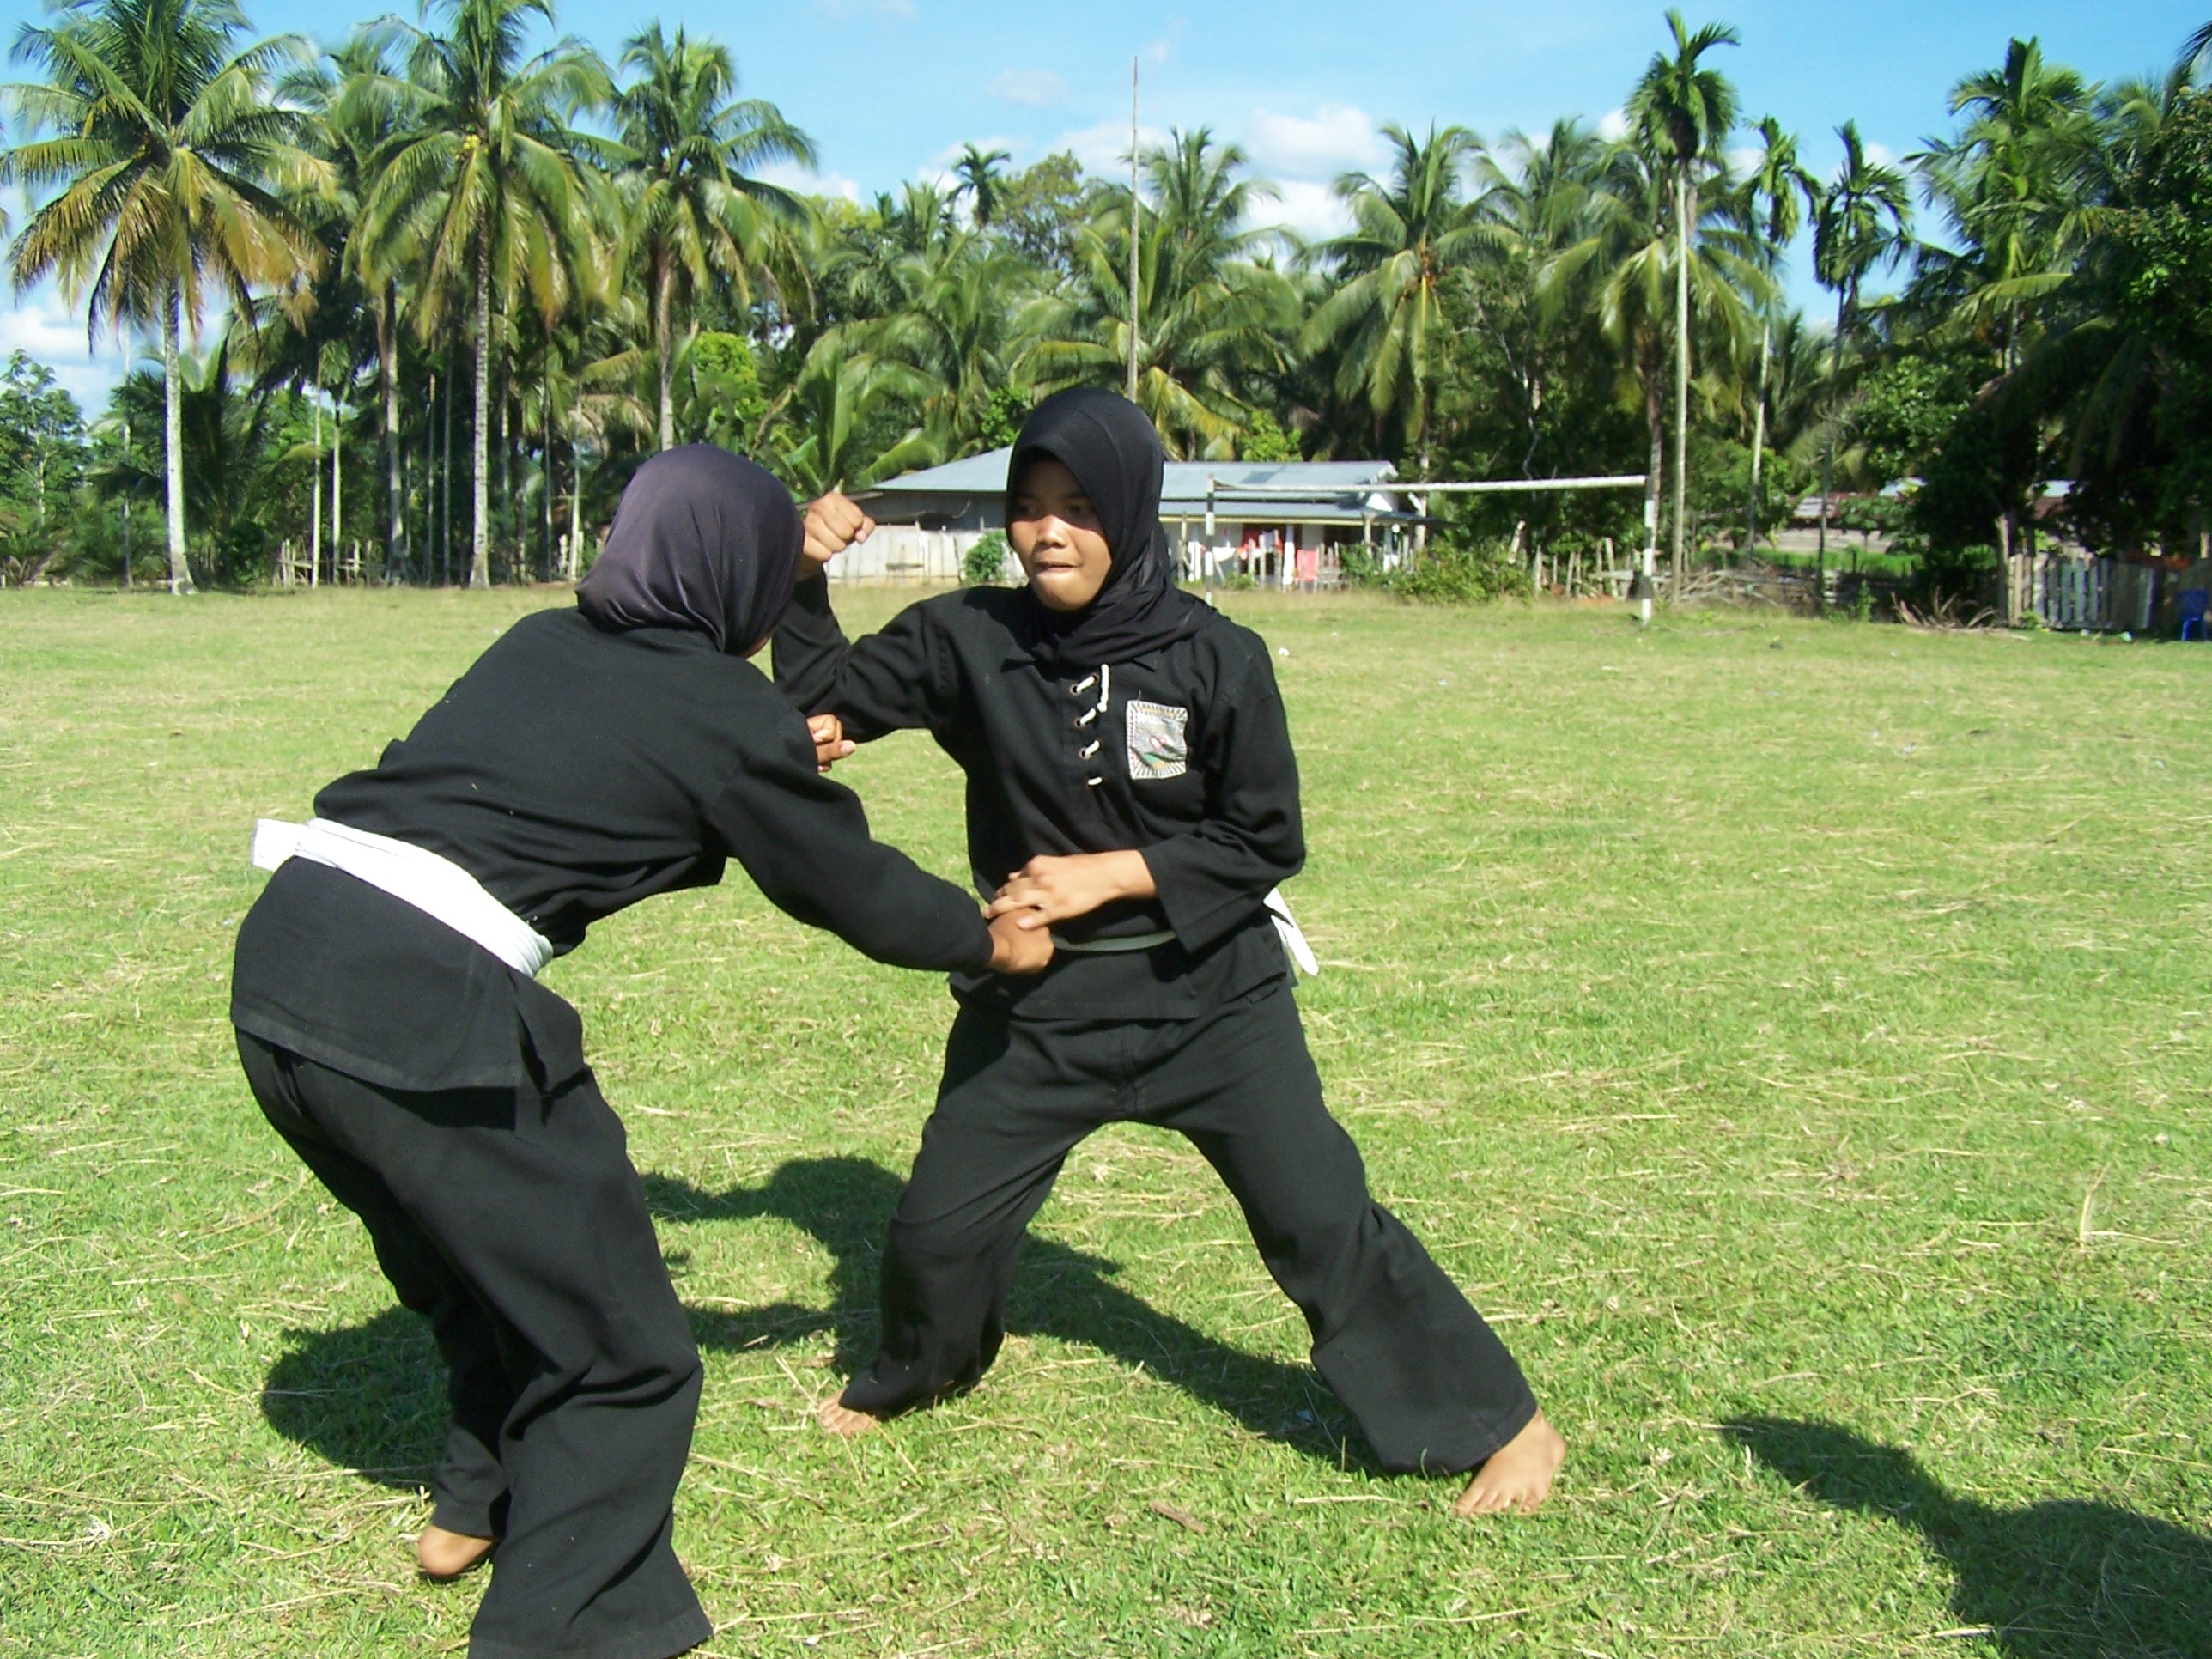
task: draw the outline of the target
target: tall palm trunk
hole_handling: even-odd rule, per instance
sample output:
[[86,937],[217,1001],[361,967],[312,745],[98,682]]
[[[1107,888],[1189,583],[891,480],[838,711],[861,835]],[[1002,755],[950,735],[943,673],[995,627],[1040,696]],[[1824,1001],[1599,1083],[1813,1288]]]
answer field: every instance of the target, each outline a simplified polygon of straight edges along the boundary
[[310,587],[319,585],[321,565],[322,533],[322,497],[320,468],[321,444],[321,413],[319,386],[311,399],[313,422],[313,450],[315,459],[311,465],[312,511]]
[[473,519],[470,586],[482,589],[489,586],[489,494],[488,402],[489,355],[489,240],[488,232],[480,232],[477,239],[475,308],[475,355],[472,500]]
[[658,349],[659,392],[659,445],[664,452],[674,447],[672,403],[672,331],[673,272],[669,252],[663,247],[656,260],[655,329]]
[[408,560],[403,512],[404,496],[400,444],[398,374],[395,285],[388,283],[384,286],[377,320],[378,349],[383,387],[383,429],[387,493],[386,566],[387,576],[407,577]]
[[1755,548],[1758,536],[1764,441],[1767,410],[1771,357],[1771,319],[1763,320],[1758,393],[1755,413],[1754,441],[1752,453],[1746,549],[1747,553]]
[[[1824,449],[1820,521],[1816,555],[1816,605],[1825,604],[1825,576],[1827,531],[1831,515],[1831,499],[1836,434],[1836,411],[1831,410]],[[1838,310],[1832,356],[1831,398],[1835,398],[1839,386],[1844,341],[1850,311],[1849,284],[1838,293]]]
[[173,285],[164,296],[162,309],[162,352],[164,379],[164,418],[166,493],[167,520],[168,585],[173,594],[185,594],[193,589],[185,553],[185,528],[181,424],[181,372],[179,343],[179,296]]
[[569,536],[568,577],[574,581],[581,574],[581,522],[580,502],[582,483],[581,460],[579,442],[572,429],[570,436],[571,470],[569,513]]
[[[1658,363],[1646,357],[1647,372],[1644,375],[1648,444],[1644,512],[1644,522],[1655,538],[1665,471],[1665,422],[1658,376],[1661,371]],[[1658,356],[1655,344],[1651,357]]]
[[1676,348],[1674,505],[1671,554],[1672,594],[1679,596],[1684,581],[1686,477],[1686,434],[1690,365],[1688,240],[1691,190],[1686,162],[1678,176],[1676,189],[1677,254],[1675,322]]

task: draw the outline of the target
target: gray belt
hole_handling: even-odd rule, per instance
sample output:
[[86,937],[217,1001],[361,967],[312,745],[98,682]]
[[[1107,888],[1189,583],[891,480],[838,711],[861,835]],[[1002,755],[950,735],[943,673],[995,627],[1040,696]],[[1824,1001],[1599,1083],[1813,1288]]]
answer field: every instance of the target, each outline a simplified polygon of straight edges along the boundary
[[1075,954],[1116,954],[1147,951],[1173,941],[1176,936],[1171,930],[1159,930],[1141,934],[1109,938],[1083,942],[1070,941],[1055,933],[1051,936],[1055,950]]

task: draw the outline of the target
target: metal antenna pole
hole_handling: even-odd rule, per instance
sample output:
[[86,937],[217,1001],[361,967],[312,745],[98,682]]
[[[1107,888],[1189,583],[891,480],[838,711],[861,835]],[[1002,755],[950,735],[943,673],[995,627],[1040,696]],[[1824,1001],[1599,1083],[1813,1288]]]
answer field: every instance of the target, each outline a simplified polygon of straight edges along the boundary
[[1131,215],[1127,285],[1128,297],[1129,344],[1127,375],[1127,395],[1133,403],[1138,399],[1139,345],[1139,252],[1142,210],[1139,191],[1139,58],[1132,57]]

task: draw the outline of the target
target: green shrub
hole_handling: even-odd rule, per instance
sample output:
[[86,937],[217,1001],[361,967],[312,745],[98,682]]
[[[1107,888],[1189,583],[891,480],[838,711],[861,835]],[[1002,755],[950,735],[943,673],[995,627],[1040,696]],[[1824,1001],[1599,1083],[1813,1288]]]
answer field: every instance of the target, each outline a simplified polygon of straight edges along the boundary
[[1006,563],[1009,554],[1009,544],[1004,532],[994,530],[985,533],[967,550],[963,562],[963,584],[968,586],[1000,585],[1004,580]]
[[1409,567],[1393,574],[1388,586],[1403,598],[1419,603],[1465,605],[1487,602],[1507,597],[1528,598],[1532,591],[1527,569],[1509,545],[1495,542],[1461,544],[1433,540],[1427,551]]
[[1363,544],[1346,544],[1340,550],[1341,580],[1346,586],[1388,586],[1391,573],[1384,567],[1380,553]]

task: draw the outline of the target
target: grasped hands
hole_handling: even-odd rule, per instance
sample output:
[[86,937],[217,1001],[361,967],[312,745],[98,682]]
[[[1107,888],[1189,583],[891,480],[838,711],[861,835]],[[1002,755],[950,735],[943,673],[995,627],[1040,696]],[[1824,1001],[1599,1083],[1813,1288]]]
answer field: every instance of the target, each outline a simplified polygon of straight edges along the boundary
[[1150,870],[1140,852],[1125,850],[1099,854],[1033,857],[1000,888],[986,913],[996,921],[1012,916],[1021,930],[1045,930],[1054,922],[1075,919],[1121,898],[1152,898],[1158,892]]
[[1015,916],[1007,915],[994,918],[988,925],[993,941],[993,953],[989,966],[993,972],[1012,975],[1032,975],[1042,972],[1051,962],[1054,949],[1049,932],[1041,928],[1033,930],[1023,927]]

